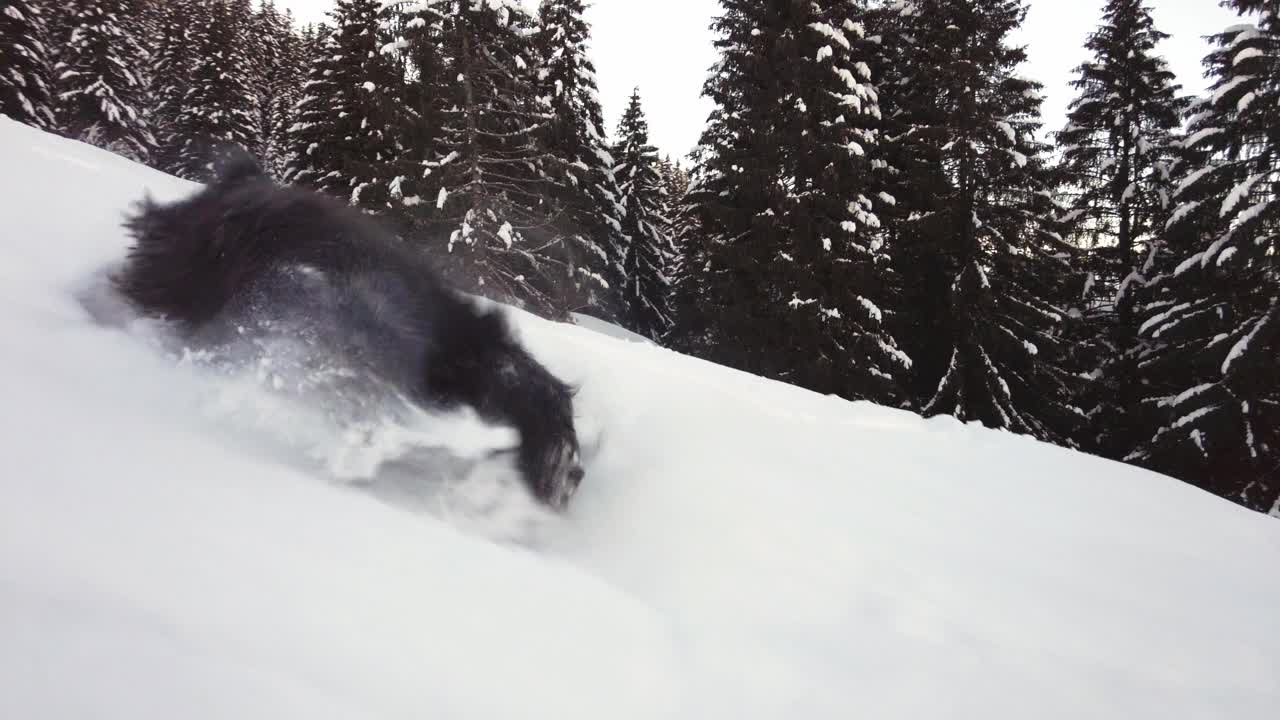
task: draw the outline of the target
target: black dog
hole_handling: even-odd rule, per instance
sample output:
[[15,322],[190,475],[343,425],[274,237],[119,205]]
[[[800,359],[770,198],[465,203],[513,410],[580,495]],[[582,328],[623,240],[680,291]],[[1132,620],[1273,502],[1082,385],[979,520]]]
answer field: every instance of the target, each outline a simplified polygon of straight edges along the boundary
[[302,307],[316,315],[324,336],[417,402],[435,408],[470,406],[485,420],[513,426],[521,436],[517,464],[534,496],[554,508],[563,508],[583,478],[570,389],[534,359],[513,336],[502,313],[483,309],[445,283],[421,252],[405,245],[370,217],[323,195],[274,184],[249,155],[234,151],[223,156],[216,180],[186,200],[163,206],[146,199],[126,224],[135,241],[123,270],[113,280],[117,289],[143,313],[173,322],[188,340],[202,343],[279,309]]

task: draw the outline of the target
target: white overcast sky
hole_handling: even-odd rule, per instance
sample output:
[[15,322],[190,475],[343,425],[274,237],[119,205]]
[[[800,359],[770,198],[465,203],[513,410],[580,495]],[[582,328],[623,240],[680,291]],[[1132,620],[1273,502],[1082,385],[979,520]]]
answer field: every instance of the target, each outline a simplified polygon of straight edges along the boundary
[[[592,58],[595,63],[609,131],[613,131],[633,87],[638,86],[649,119],[652,141],[664,152],[679,156],[689,151],[697,141],[710,106],[699,94],[708,69],[716,61],[709,24],[719,9],[718,0],[593,0],[587,18],[593,29]],[[1045,122],[1049,129],[1058,129],[1073,91],[1068,86],[1072,69],[1087,57],[1082,45],[1099,20],[1104,0],[1031,0],[1028,18],[1015,40],[1028,46],[1029,60],[1022,73],[1045,84]],[[1217,32],[1236,21],[1234,15],[1218,5],[1218,0],[1150,0],[1157,27],[1172,36],[1160,49],[1169,61],[1187,92],[1204,89],[1200,63],[1207,49],[1203,36]],[[300,22],[323,20],[333,0],[277,0],[277,5],[291,8]],[[529,6],[536,6],[536,0],[524,0]]]

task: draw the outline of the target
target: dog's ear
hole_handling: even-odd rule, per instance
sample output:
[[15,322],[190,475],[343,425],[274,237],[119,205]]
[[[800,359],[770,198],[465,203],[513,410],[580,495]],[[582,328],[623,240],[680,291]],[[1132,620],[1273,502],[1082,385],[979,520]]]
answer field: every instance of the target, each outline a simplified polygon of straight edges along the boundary
[[260,179],[267,179],[266,174],[257,160],[240,145],[231,143],[224,145],[217,149],[214,155],[214,183],[223,187],[229,187]]

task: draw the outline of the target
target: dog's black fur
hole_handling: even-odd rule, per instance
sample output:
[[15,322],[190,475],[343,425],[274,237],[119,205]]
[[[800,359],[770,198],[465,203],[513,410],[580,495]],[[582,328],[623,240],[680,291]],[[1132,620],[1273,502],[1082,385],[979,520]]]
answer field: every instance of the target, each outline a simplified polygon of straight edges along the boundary
[[300,307],[307,312],[324,314],[318,321],[324,335],[423,406],[445,409],[466,404],[488,421],[512,425],[521,436],[517,464],[532,494],[551,507],[562,508],[582,480],[571,390],[532,357],[512,334],[504,316],[496,310],[487,311],[446,284],[421,251],[406,246],[372,218],[325,196],[273,183],[248,154],[232,151],[223,156],[216,179],[192,197],[163,206],[146,199],[126,224],[135,241],[124,268],[112,279],[118,291],[143,313],[173,322],[188,340],[207,343],[259,318],[245,317]]

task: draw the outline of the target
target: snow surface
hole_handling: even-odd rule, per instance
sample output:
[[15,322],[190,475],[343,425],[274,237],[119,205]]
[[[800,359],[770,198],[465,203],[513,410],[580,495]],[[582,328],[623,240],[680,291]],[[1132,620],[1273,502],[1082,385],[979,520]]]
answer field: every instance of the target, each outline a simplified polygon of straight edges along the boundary
[[628,342],[645,344],[651,346],[655,344],[651,339],[617,325],[584,313],[572,313],[573,320],[576,325],[593,330],[609,337]]
[[120,214],[147,191],[164,200],[192,187],[97,150],[0,119],[1,325],[0,430],[6,457],[0,477],[0,718],[66,718],[416,718],[806,718],[1274,718],[1280,693],[1280,524],[1168,478],[998,432],[813,394],[585,328],[514,314],[532,350],[577,386],[580,421],[590,446],[587,480],[563,518],[520,511],[485,524],[440,513],[422,499],[386,497],[317,473],[259,393],[170,358],[133,324],[117,325],[94,277],[123,254]]

